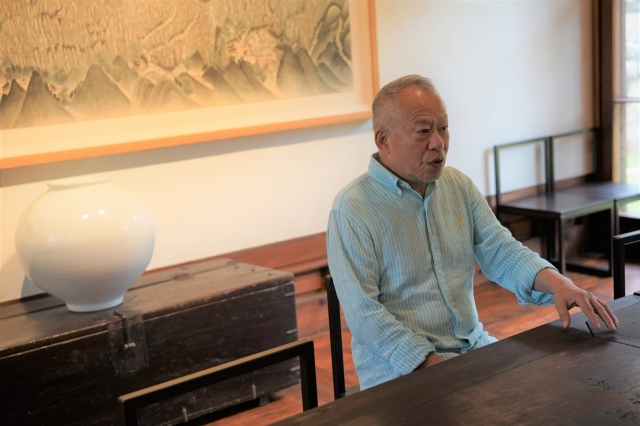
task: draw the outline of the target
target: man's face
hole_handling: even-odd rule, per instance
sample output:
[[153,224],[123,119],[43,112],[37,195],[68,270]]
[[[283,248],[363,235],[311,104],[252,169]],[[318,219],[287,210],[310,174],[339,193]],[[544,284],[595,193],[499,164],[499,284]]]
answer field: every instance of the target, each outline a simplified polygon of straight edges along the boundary
[[410,184],[417,190],[416,186],[421,187],[425,184],[436,180],[440,177],[444,167],[449,144],[448,121],[445,106],[436,92],[419,86],[410,86],[400,92],[396,100],[396,113],[394,125],[392,131],[377,130],[375,135],[376,143],[379,149],[381,163],[393,173]]

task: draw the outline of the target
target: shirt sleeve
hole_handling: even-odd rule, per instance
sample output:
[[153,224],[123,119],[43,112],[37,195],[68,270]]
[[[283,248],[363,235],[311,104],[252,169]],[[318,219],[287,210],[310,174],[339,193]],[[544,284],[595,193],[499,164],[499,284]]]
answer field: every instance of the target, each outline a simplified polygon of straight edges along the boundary
[[474,254],[481,267],[483,272],[490,280],[515,293],[519,304],[524,306],[533,305],[551,305],[555,302],[552,295],[533,290],[535,278],[539,271],[548,268],[558,270],[547,261],[543,259],[536,253],[530,250],[517,241],[506,228],[502,226],[489,206],[486,200],[472,182],[469,179],[468,184],[473,213],[474,227]]
[[353,337],[374,356],[389,364],[398,376],[410,373],[425,360],[428,353],[436,351],[434,345],[423,335],[412,331],[397,320],[378,300],[379,291],[380,274],[373,241],[370,235],[341,212],[335,210],[330,213],[327,235],[327,243],[329,267],[339,299],[343,308],[346,320]]

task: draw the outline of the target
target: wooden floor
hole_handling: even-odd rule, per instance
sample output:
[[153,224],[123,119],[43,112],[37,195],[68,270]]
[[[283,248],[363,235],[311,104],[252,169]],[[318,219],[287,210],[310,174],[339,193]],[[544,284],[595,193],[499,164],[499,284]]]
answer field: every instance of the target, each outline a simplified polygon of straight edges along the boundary
[[[518,305],[514,295],[493,283],[484,281],[474,286],[475,296],[480,319],[488,333],[500,340],[557,319],[557,313],[554,307],[522,307]],[[324,294],[303,295],[297,303],[301,306],[318,304],[321,309],[299,309],[298,323],[301,337],[313,340],[315,345],[316,369],[318,384],[319,405],[325,404],[333,400],[327,316],[321,313],[326,311],[323,301]],[[260,407],[248,404],[189,423],[191,424],[225,426],[237,426],[241,425],[254,426],[266,425],[301,412],[300,386],[296,385],[271,395],[271,403]],[[612,278],[601,278],[575,273],[567,274],[577,285],[594,293],[605,302],[613,299]],[[358,384],[350,353],[350,341],[351,335],[345,326],[343,333],[343,345],[345,353],[345,370],[347,387]],[[640,289],[640,266],[627,265],[627,295]]]

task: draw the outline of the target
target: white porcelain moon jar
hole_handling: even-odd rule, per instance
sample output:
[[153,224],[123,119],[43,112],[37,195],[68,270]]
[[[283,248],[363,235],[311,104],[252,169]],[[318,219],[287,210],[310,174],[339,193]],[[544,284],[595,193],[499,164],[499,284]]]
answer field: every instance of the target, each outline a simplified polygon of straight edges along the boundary
[[155,237],[155,223],[150,211],[134,193],[112,182],[108,176],[99,178],[71,179],[48,183],[49,190],[34,201],[21,216],[16,230],[16,249],[23,269],[32,282],[48,293],[63,300],[70,311],[85,312],[107,309],[121,304],[125,293],[145,270],[151,258]]

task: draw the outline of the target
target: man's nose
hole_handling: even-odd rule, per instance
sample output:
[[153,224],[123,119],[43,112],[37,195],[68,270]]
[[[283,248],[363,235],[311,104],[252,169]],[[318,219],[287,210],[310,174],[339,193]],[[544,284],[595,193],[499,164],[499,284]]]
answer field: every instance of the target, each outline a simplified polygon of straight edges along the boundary
[[444,142],[440,135],[438,131],[434,131],[429,141],[428,149],[432,150],[437,151],[444,149]]

